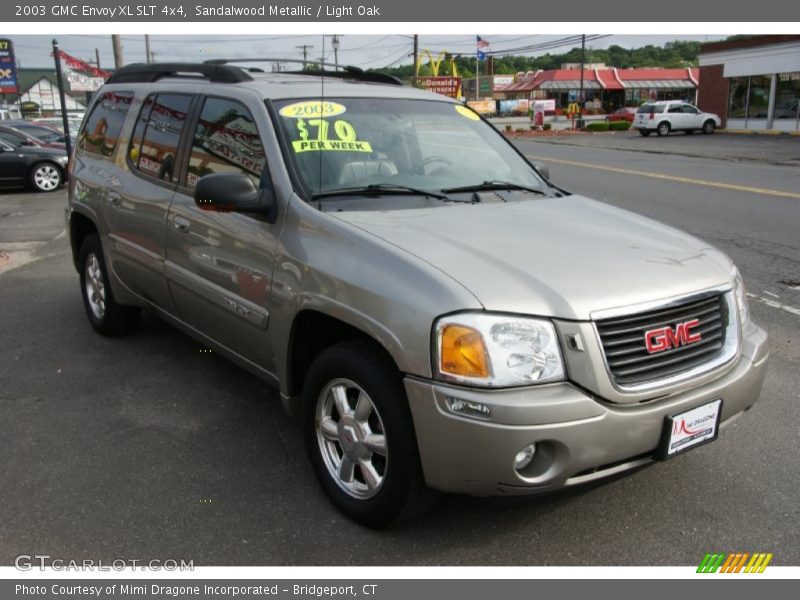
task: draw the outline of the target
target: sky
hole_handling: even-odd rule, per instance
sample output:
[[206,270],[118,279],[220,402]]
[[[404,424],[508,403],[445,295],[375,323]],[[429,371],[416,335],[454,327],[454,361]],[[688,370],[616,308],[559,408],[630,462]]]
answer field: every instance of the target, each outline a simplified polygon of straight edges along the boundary
[[[177,61],[193,62],[214,58],[268,57],[302,59],[303,53],[301,46],[314,46],[307,49],[309,59],[317,60],[324,55],[327,61],[334,62],[330,36],[310,35],[245,35],[210,36],[164,35],[150,36],[150,46],[156,62]],[[340,36],[339,63],[369,68],[378,68],[412,63],[412,35],[349,35]],[[113,68],[113,54],[110,34],[56,35],[61,50],[84,60],[95,61],[95,49],[99,50],[101,68]],[[556,35],[485,35],[492,51],[500,51],[534,45],[550,45],[549,49],[532,50],[513,53],[535,56],[548,52],[561,53],[581,44],[571,42],[558,46],[559,41],[572,36]],[[46,68],[54,66],[50,55],[53,36],[33,35],[8,35],[14,43],[17,60],[23,68]],[[601,49],[614,44],[630,48],[652,45],[660,46],[671,40],[713,41],[726,37],[719,35],[625,35],[604,36],[587,43],[587,47]],[[475,35],[420,35],[419,48],[431,50],[434,54],[444,50],[456,54],[474,54],[476,44]],[[145,43],[143,35],[125,34],[122,38],[124,64],[145,61]]]

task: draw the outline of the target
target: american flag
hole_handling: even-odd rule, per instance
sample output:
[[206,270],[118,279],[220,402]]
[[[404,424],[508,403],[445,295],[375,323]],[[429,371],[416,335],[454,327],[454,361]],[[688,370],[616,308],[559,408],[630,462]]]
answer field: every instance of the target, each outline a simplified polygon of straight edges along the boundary
[[477,58],[480,60],[485,60],[487,56],[485,50],[489,48],[489,42],[479,36],[476,36],[477,40]]

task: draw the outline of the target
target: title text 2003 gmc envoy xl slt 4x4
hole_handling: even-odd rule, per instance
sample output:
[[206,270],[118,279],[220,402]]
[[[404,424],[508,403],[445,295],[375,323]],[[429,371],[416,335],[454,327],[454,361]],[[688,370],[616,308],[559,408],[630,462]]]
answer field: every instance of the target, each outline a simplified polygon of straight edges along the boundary
[[767,361],[766,334],[750,320],[743,282],[730,259],[701,240],[648,219],[559,189],[476,113],[449,98],[398,85],[392,78],[351,69],[314,74],[270,73],[219,62],[201,64],[132,65],[117,71],[97,94],[82,127],[72,165],[67,219],[86,312],[99,333],[114,336],[132,330],[143,306],[278,388],[285,407],[300,417],[311,462],[324,490],[341,511],[376,528],[420,512],[437,490],[482,495],[535,494],[594,480],[675,455],[716,439],[720,427],[749,409],[759,396]]

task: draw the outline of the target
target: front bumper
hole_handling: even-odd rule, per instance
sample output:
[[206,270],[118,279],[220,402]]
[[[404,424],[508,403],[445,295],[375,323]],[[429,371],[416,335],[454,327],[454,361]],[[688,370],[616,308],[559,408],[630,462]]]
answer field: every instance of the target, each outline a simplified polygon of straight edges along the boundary
[[[424,475],[429,486],[443,491],[482,495],[514,495],[546,492],[608,476],[652,462],[662,434],[664,418],[718,398],[723,398],[721,421],[723,426],[739,416],[757,401],[765,377],[768,354],[766,333],[749,323],[742,340],[742,350],[734,365],[718,378],[683,392],[639,404],[611,404],[568,382],[521,389],[480,390],[407,377],[405,385],[414,422]],[[485,419],[470,418],[455,414],[447,407],[447,397],[481,403],[490,408],[491,416]],[[513,468],[514,457],[524,446],[537,442],[537,450],[531,464],[520,473]]]

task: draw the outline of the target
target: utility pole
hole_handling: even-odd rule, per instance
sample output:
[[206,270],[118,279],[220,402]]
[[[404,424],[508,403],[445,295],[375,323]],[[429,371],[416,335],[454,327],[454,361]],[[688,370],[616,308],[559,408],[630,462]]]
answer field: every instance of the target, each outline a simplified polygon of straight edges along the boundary
[[334,60],[335,70],[337,71],[339,70],[338,55],[340,44],[338,35],[334,34],[332,37],[332,45],[334,53]]
[[303,54],[303,69],[305,70],[307,66],[307,62],[308,50],[314,48],[314,45],[302,44],[304,45],[299,45],[294,47],[297,49],[301,49]]
[[98,50],[96,47],[95,51],[96,61],[96,65],[98,69],[101,69],[100,62],[99,48]]
[[153,62],[152,59],[152,55],[150,49],[150,39],[148,34],[145,34],[144,37],[145,41],[145,45],[146,63],[150,63]]
[[418,34],[414,34],[413,39],[413,62],[414,68],[413,72],[412,83],[413,87],[417,87],[418,63],[419,58],[418,55]]
[[583,127],[582,113],[584,102],[584,74],[585,52],[585,33],[582,37],[581,52],[580,77],[579,108],[578,116],[579,120],[579,128]]
[[114,57],[115,68],[120,69],[124,63],[122,51],[122,45],[120,36],[117,34],[112,34],[112,42]]

